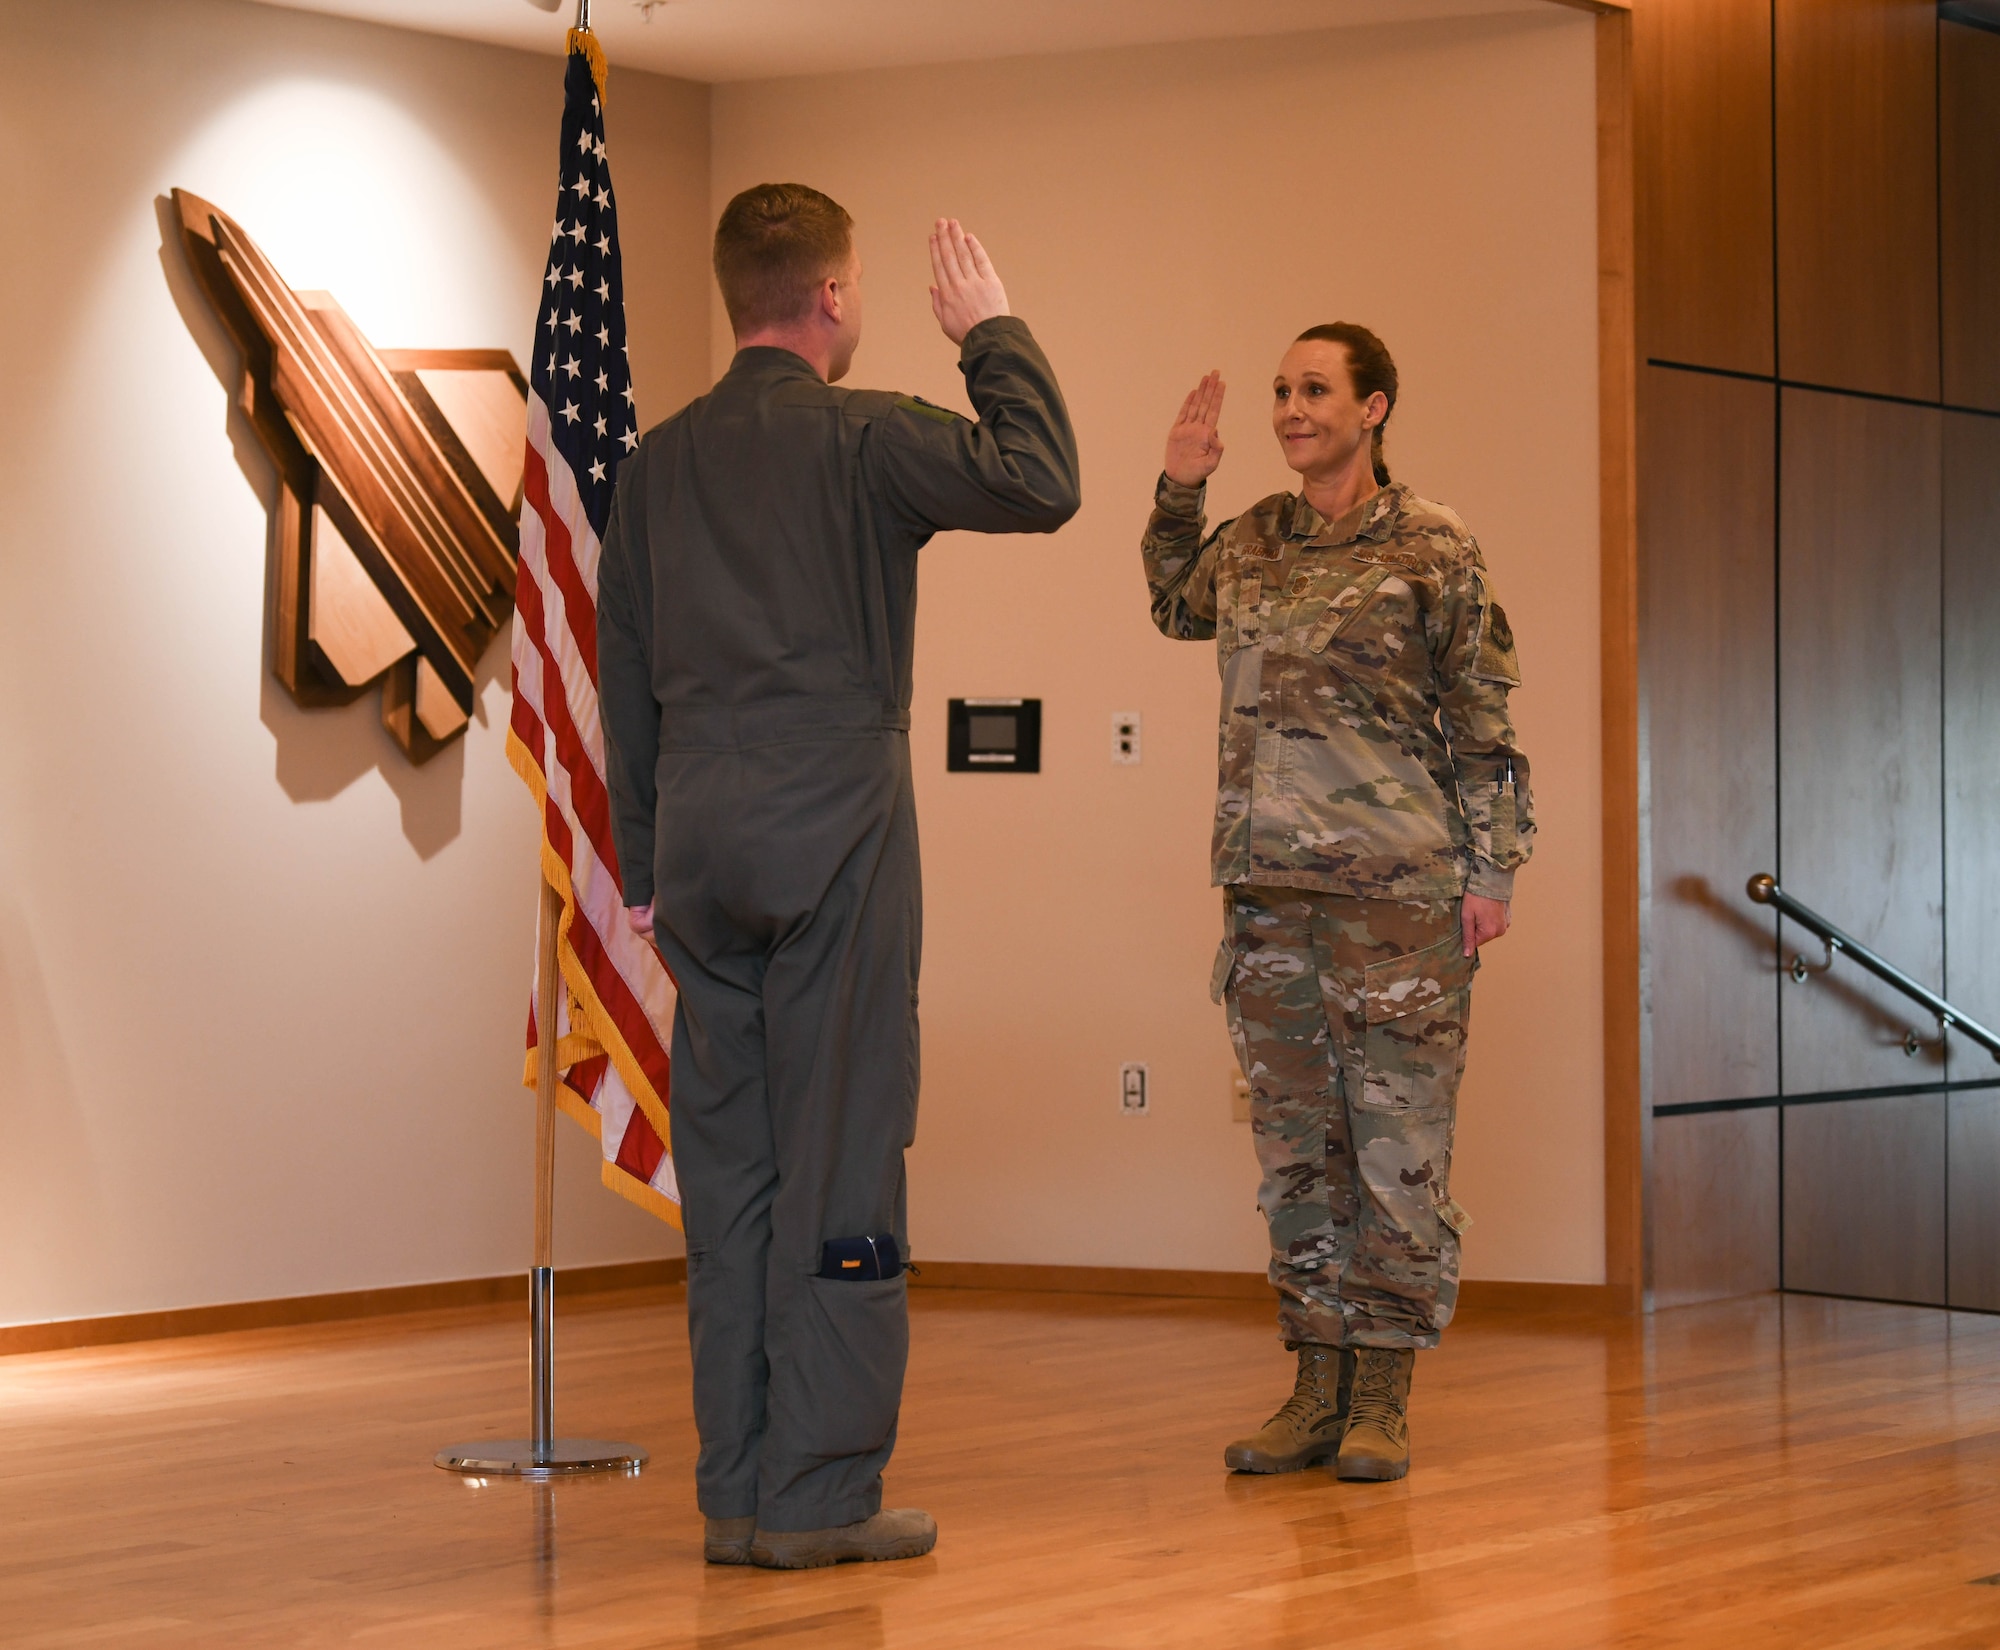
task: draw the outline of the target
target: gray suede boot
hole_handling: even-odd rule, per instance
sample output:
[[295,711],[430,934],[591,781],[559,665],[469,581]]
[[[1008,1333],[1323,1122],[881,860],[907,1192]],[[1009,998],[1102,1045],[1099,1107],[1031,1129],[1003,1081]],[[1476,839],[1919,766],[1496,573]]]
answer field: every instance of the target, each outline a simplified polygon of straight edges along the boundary
[[750,1547],[750,1562],[765,1568],[798,1569],[826,1566],[843,1562],[896,1560],[922,1556],[933,1550],[938,1527],[927,1513],[914,1509],[883,1509],[870,1518],[841,1527],[797,1532],[758,1530]]
[[751,1546],[756,1524],[754,1516],[730,1519],[705,1518],[704,1559],[711,1564],[748,1564],[751,1560]]

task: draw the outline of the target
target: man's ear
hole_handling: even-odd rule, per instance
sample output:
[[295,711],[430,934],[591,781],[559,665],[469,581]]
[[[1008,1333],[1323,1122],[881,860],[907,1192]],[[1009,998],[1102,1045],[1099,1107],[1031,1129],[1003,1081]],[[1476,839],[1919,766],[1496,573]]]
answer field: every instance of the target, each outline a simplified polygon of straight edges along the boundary
[[844,295],[837,277],[829,276],[822,281],[819,290],[818,311],[828,321],[836,325],[842,320]]

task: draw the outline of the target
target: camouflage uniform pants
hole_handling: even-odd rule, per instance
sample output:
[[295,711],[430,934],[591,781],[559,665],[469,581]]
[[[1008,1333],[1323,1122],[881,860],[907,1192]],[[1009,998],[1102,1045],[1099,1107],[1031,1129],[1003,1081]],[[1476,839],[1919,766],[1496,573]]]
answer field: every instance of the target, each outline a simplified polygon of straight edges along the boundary
[[1250,1089],[1252,1122],[1262,1175],[1259,1200],[1269,1228],[1283,1339],[1349,1346],[1433,1348],[1455,1309],[1460,1235],[1469,1221],[1448,1192],[1456,1093],[1465,1058],[1473,959],[1464,958],[1456,900],[1400,902],[1248,885],[1225,889],[1228,928],[1214,978]]

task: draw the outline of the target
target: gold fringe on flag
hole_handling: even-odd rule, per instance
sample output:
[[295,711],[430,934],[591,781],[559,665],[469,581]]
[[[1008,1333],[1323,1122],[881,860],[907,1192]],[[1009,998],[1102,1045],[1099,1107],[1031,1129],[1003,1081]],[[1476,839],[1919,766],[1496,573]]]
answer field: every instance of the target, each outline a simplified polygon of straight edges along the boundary
[[586,57],[601,100],[605,98],[608,73],[608,65],[601,45],[591,30],[570,29],[567,34],[566,45],[568,53],[582,52]]

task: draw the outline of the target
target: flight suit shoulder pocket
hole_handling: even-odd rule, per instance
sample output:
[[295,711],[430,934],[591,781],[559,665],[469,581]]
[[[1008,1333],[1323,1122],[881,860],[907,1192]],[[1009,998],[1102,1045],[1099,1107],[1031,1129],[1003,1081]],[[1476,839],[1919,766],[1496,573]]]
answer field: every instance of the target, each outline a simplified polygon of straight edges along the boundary
[[899,395],[895,401],[895,406],[899,409],[947,426],[963,422],[962,415],[913,395]]

